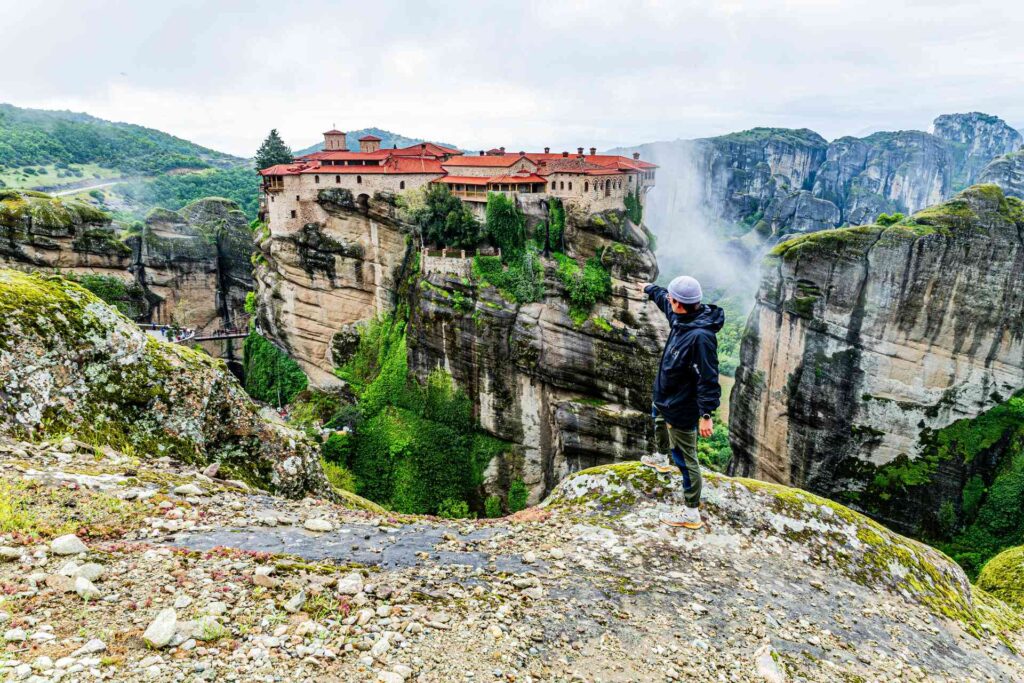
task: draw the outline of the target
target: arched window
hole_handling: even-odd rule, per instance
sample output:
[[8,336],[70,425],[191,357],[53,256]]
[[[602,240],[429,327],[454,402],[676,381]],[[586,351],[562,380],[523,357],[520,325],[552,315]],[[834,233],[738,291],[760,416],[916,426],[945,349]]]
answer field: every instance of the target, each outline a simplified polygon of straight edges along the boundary
[[361,184],[362,181],[361,176],[362,175],[357,175],[356,179],[357,183],[357,184]]
[[320,181],[319,175],[315,175],[314,178],[315,183],[318,184]]
[[568,186],[568,190],[571,191],[572,189],[572,181],[569,181]]
[[335,178],[335,180],[336,184],[340,184],[340,175],[336,175]]
[[585,183],[584,191],[587,192],[589,191],[589,183],[587,180]]
[[565,182],[563,181],[561,181],[560,185],[560,189],[563,190],[565,189]]
[[405,181],[400,181],[399,185],[399,189],[402,190],[406,189],[405,188]]

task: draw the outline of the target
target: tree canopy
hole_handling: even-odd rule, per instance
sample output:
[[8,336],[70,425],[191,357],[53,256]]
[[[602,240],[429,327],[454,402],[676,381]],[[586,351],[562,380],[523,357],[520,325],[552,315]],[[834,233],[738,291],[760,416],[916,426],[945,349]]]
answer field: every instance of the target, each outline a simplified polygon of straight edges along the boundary
[[502,251],[503,260],[508,261],[524,250],[526,239],[526,222],[522,212],[517,207],[514,200],[501,193],[493,192],[488,195],[486,210],[486,219],[487,231],[493,241]]
[[263,169],[278,164],[293,162],[294,157],[291,149],[287,146],[279,135],[277,129],[272,129],[255,154],[256,169]]
[[480,238],[480,225],[468,207],[464,205],[460,199],[451,194],[446,185],[430,185],[423,195],[423,201],[409,202],[409,215],[411,220],[418,228],[425,242],[444,247],[470,247],[476,245]]

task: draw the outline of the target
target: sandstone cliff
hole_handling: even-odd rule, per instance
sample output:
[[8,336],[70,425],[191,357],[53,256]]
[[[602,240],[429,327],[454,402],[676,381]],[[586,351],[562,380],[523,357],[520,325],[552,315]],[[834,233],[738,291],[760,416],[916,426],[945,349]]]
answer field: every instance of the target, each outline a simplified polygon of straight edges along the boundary
[[0,269],[0,433],[34,439],[58,437],[68,434],[96,447],[111,447],[141,459],[169,456],[198,464],[219,463],[224,474],[289,495],[327,488],[320,469],[317,449],[298,432],[263,418],[222,362],[183,346],[161,343],[82,287],[61,278]]
[[97,275],[113,278],[124,284],[124,300],[117,302],[123,310],[144,321],[179,324],[205,333],[244,319],[244,295],[253,288],[250,260],[254,246],[244,213],[230,200],[211,198],[197,200],[177,212],[156,208],[143,223],[127,227],[114,224],[109,215],[81,202],[59,199],[42,193],[3,190],[0,194],[0,265],[26,270],[64,273],[72,276]]
[[995,184],[999,186],[1007,196],[1012,196],[1024,199],[1024,152],[1016,152],[993,159],[985,168],[980,177],[980,182]]
[[[256,273],[260,303],[259,329],[300,363],[314,385],[324,388],[341,384],[332,371],[351,357],[366,321],[399,308],[408,313],[409,370],[422,379],[437,367],[447,370],[475,404],[474,414],[486,432],[520,446],[516,455],[494,460],[486,473],[485,486],[504,491],[514,478],[524,479],[535,503],[570,471],[635,456],[647,449],[649,393],[666,323],[654,308],[646,305],[641,285],[656,278],[657,269],[646,230],[628,221],[623,210],[584,215],[568,209],[565,238],[569,255],[584,260],[598,255],[612,276],[612,296],[581,319],[571,318],[564,284],[556,277],[557,261],[543,258],[543,300],[522,305],[473,273],[472,258],[428,258],[417,268],[420,258],[392,196],[379,193],[364,206],[355,206],[349,193],[325,189],[299,230],[289,233],[274,225],[262,235]],[[522,204],[532,228],[547,208],[535,202]]]
[[647,144],[634,148],[659,165],[659,191],[651,197],[651,222],[666,238],[695,220],[716,226],[729,235],[747,232],[746,247],[777,241],[782,236],[868,222],[881,213],[910,213],[939,202],[979,179],[988,162],[1022,147],[1021,135],[998,117],[976,113],[942,115],[934,121],[934,133],[915,131],[880,132],[861,138],[845,136],[829,143],[809,129],[760,128],[711,138]]
[[858,504],[904,530],[935,535],[952,530],[972,512],[960,493],[975,474],[988,485],[1007,462],[1013,430],[971,436],[958,421],[992,411],[1024,386],[1024,204],[991,185],[980,185],[890,227],[873,225],[822,232],[782,242],[766,259],[756,304],[748,321],[731,402],[730,432],[734,456],[732,472],[799,486]]

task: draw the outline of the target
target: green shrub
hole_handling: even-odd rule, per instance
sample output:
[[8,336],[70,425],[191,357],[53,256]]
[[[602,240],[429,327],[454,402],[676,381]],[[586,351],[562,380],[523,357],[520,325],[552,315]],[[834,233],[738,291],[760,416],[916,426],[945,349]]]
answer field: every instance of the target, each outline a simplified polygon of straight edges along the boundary
[[334,432],[327,437],[322,446],[321,451],[324,461],[345,465],[349,462],[352,448],[351,435],[343,432]]
[[257,305],[257,300],[255,292],[250,291],[246,293],[244,308],[245,312],[251,315],[256,313]]
[[515,479],[510,486],[508,494],[508,504],[509,512],[513,514],[526,508],[529,492],[524,481],[520,479]]
[[597,257],[588,258],[582,270],[575,260],[563,254],[555,253],[555,258],[559,265],[555,273],[566,288],[571,311],[573,318],[585,320],[596,302],[609,300],[611,293],[611,277]]
[[249,395],[256,399],[279,407],[290,403],[294,397],[308,386],[308,379],[297,363],[253,329],[246,338],[243,347],[244,386]]
[[728,426],[720,419],[717,410],[713,417],[713,429],[712,436],[708,438],[698,438],[697,447],[698,460],[704,465],[718,472],[724,472],[732,455],[729,439]]
[[471,515],[468,504],[464,500],[446,499],[439,505],[437,515],[442,518],[455,519],[463,519],[474,518],[476,515]]
[[145,292],[135,281],[126,281],[115,276],[69,273],[64,276],[81,285],[106,302],[112,305],[129,318],[137,318],[145,312],[146,308]]
[[548,225],[550,226],[549,239],[550,243],[549,245],[552,249],[563,252],[565,251],[564,237],[565,227],[565,213],[563,203],[559,198],[553,197],[549,200],[548,211]]
[[351,492],[355,492],[356,486],[355,480],[351,472],[343,466],[335,462],[323,460],[321,462],[325,476],[330,484],[335,488]]
[[625,205],[627,217],[634,225],[642,225],[643,209],[640,197],[639,187],[635,192],[628,192],[625,198]]
[[485,501],[484,509],[486,518],[497,518],[502,516],[502,502],[500,497],[496,495],[490,495]]
[[425,242],[444,247],[468,247],[476,245],[480,238],[480,226],[470,209],[443,184],[433,184],[421,191],[422,197],[412,201],[412,197],[406,198],[407,218],[416,225]]
[[884,213],[881,214],[877,217],[875,222],[879,225],[887,227],[898,223],[907,217],[902,213],[897,212],[891,215]]
[[501,193],[493,192],[488,195],[486,210],[486,232],[496,246],[502,250],[502,256],[506,263],[510,263],[518,258],[525,248],[526,240],[526,222],[523,214],[516,205],[514,200]]
[[543,268],[540,262],[532,252],[522,252],[508,263],[507,269],[497,256],[475,256],[472,268],[475,279],[494,285],[507,299],[520,303],[539,302],[544,296],[543,275]]

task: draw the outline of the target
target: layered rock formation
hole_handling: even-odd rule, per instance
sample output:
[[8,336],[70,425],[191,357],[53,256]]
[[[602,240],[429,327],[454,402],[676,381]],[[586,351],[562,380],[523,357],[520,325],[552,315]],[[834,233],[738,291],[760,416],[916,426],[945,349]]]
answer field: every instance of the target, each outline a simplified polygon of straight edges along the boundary
[[0,264],[24,270],[59,271],[73,276],[100,275],[115,278],[128,286],[129,296],[124,309],[137,315],[140,320],[183,325],[204,333],[243,320],[245,295],[253,286],[250,261],[253,245],[245,214],[230,200],[212,198],[195,201],[177,212],[161,209],[154,210],[143,224],[125,228],[112,223],[110,216],[84,203],[27,191],[1,191],[0,196]]
[[88,291],[64,279],[0,269],[0,432],[20,437],[45,438],[71,433],[89,444],[116,448],[140,458],[170,456],[196,463],[218,462],[225,474],[290,496],[327,488],[319,463],[318,450],[299,432],[263,418],[222,362],[188,348],[157,341]]
[[260,253],[254,259],[261,330],[300,364],[314,385],[324,388],[341,386],[332,370],[342,362],[335,352],[344,355],[358,337],[358,331],[353,325],[392,310],[397,290],[413,254],[392,195],[378,194],[364,205],[356,205],[350,191],[332,188],[320,191],[318,203],[302,207],[305,214],[294,230],[284,225],[271,225],[258,237]]
[[980,177],[980,182],[998,185],[1006,195],[1020,198],[1024,198],[1024,152],[1015,152],[995,159],[986,166]]
[[494,461],[485,476],[489,482],[501,481],[505,488],[513,478],[522,478],[531,491],[531,502],[536,502],[570,472],[603,463],[633,459],[651,450],[650,392],[667,327],[662,313],[648,303],[639,281],[614,279],[612,301],[597,305],[587,320],[577,325],[570,316],[564,287],[554,275],[555,263],[545,263],[545,299],[539,303],[517,304],[503,297],[495,287],[440,273],[426,273],[414,295],[410,328],[410,366],[422,377],[438,366],[448,370],[474,401],[482,429],[521,446],[521,462]]
[[1024,204],[992,185],[980,185],[891,227],[874,225],[823,232],[783,242],[768,256],[754,309],[747,324],[731,405],[730,432],[734,456],[732,472],[802,487],[854,502],[909,531],[936,530],[942,505],[948,501],[953,524],[962,510],[961,492],[972,474],[993,477],[1004,448],[986,442],[969,451],[957,445],[964,437],[950,436],[942,428],[995,407],[1024,386]]
[[843,137],[829,143],[812,131],[805,129],[760,128],[706,139],[645,144],[635,149],[659,165],[659,190],[651,199],[651,224],[665,237],[695,220],[718,225],[727,232],[749,231],[748,248],[786,235],[870,222],[880,213],[910,213],[943,200],[980,178],[986,165],[993,159],[1021,148],[1021,135],[999,118],[976,113],[942,115],[934,121],[934,133],[915,131],[879,132],[863,138]]
[[[492,463],[486,480],[497,488],[507,487],[512,478],[523,478],[536,502],[571,470],[630,457],[647,450],[649,392],[666,325],[662,315],[646,304],[641,285],[655,278],[658,270],[644,229],[629,222],[621,210],[585,216],[568,207],[565,239],[570,255],[583,260],[599,254],[613,278],[611,301],[597,305],[580,325],[570,317],[565,288],[555,275],[557,262],[543,259],[545,297],[541,302],[520,305],[472,274],[472,259],[426,257],[421,273],[412,269],[417,258],[392,197],[378,193],[365,207],[355,205],[348,193],[325,189],[294,232],[273,225],[262,237],[256,275],[260,285],[260,330],[300,363],[314,385],[324,388],[340,384],[332,370],[344,363],[357,346],[361,324],[402,304],[408,312],[409,368],[422,379],[438,366],[448,371],[472,399],[483,430],[520,446],[518,456]],[[546,214],[546,207],[534,201],[522,205],[532,227]]]

